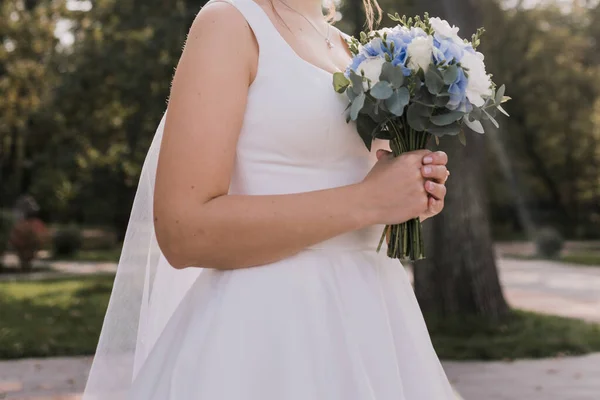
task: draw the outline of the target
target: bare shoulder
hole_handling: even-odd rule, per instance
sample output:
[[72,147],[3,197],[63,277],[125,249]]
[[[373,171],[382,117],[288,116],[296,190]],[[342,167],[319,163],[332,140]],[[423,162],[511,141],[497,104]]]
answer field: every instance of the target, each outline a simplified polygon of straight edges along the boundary
[[254,36],[248,23],[244,17],[236,7],[224,1],[214,1],[203,7],[197,15],[190,29],[188,36],[188,42],[198,40],[209,40],[214,41],[220,46],[234,46],[234,48],[242,48],[254,41]]

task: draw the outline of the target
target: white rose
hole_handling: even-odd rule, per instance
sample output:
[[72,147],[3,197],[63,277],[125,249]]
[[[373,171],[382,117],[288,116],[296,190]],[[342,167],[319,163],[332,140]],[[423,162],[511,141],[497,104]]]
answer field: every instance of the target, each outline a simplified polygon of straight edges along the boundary
[[492,93],[490,76],[486,73],[483,54],[478,52],[474,53],[467,51],[466,50],[460,64],[468,69],[468,81],[466,91],[466,95],[469,101],[476,107],[481,107],[485,102],[484,97],[489,97]]
[[425,73],[432,61],[433,45],[433,36],[428,36],[422,37],[420,36],[413,39],[411,43],[407,47],[407,54],[409,58],[408,67],[415,71],[416,71],[421,67]]
[[442,38],[451,39],[458,44],[463,42],[458,35],[459,27],[454,26],[450,26],[448,22],[437,17],[434,17],[429,19],[431,26],[435,32],[434,35]]
[[[381,74],[383,64],[385,63],[385,59],[381,57],[373,57],[367,59],[358,65],[356,73],[360,75],[362,73],[371,83],[371,87],[377,83]],[[367,82],[363,82],[364,90],[368,90],[368,86]]]

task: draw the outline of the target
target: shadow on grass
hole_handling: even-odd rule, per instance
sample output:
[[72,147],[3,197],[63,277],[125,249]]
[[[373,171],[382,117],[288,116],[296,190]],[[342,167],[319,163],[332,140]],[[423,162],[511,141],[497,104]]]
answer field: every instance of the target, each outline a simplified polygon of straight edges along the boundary
[[479,317],[455,317],[444,319],[433,316],[426,316],[427,322],[434,346],[440,358],[450,360],[509,360],[525,358],[540,358],[582,354],[600,351],[600,326],[575,319],[543,315],[518,310],[514,310],[501,322],[491,322]]

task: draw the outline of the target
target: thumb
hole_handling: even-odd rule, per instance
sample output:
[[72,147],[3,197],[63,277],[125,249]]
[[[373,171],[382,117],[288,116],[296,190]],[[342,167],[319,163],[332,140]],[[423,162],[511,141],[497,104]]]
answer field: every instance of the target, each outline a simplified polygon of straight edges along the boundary
[[381,160],[383,157],[392,155],[393,154],[389,151],[382,149],[378,149],[376,153],[377,160]]

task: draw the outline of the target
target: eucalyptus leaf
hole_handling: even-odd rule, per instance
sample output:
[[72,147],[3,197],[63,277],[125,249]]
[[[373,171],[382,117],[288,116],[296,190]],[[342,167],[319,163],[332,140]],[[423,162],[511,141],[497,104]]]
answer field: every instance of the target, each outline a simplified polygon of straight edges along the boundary
[[346,94],[350,101],[354,101],[354,100],[358,95],[354,92],[353,88],[349,86],[346,90]]
[[502,113],[508,117],[510,117],[510,116],[506,111],[501,105],[497,105],[497,109]]
[[472,130],[478,133],[483,134],[484,130],[483,126],[480,121],[476,120],[470,120],[469,116],[465,116],[463,119],[464,124]]
[[409,102],[410,98],[410,95],[406,87],[402,87],[395,91],[393,95],[385,101],[385,105],[389,111],[393,114],[397,116],[402,116],[404,112],[404,109]]
[[437,115],[431,116],[430,120],[434,125],[439,126],[444,126],[449,125],[457,121],[463,117],[465,113],[458,111],[451,111],[446,113]]
[[459,74],[458,67],[456,64],[454,64],[450,66],[443,72],[443,80],[446,85],[450,85],[454,83],[458,78]]
[[505,93],[505,85],[502,85],[497,89],[495,97],[495,103],[497,104],[501,104]]
[[500,103],[501,103],[501,104],[506,102],[512,99],[511,97],[507,96],[503,96],[503,97]]
[[352,121],[356,121],[357,118],[359,113],[363,107],[366,97],[364,93],[361,93],[352,103],[350,110],[350,114]]
[[360,115],[356,122],[357,130],[366,147],[370,152],[373,139],[379,126],[379,125],[368,116],[366,115]]
[[477,120],[477,121],[481,120],[483,116],[481,108],[477,108],[475,106],[469,114],[470,118],[473,120]]
[[419,104],[413,103],[408,107],[407,114],[407,120],[410,127],[416,131],[424,131],[427,125],[427,118],[423,117],[420,112]]
[[380,100],[384,100],[390,98],[394,93],[393,89],[389,83],[384,81],[380,81],[373,86],[370,91],[371,96],[372,96],[376,99]]
[[415,97],[414,102],[430,107],[434,107],[435,105],[435,95],[433,95],[429,92],[425,86],[423,86],[417,93]]
[[333,82],[334,90],[339,93],[343,93],[350,84],[350,82],[345,76],[342,72],[337,72],[333,74]]
[[390,83],[394,89],[396,89],[402,86],[404,82],[404,75],[401,67],[393,66],[391,62],[387,62],[383,64],[382,69],[380,76],[380,81],[386,81]]
[[458,138],[460,142],[463,146],[466,146],[467,141],[466,140],[466,136],[464,130],[461,129],[459,133],[458,134]]
[[350,80],[352,84],[352,88],[355,94],[358,95],[364,93],[363,82],[363,77],[357,74],[353,71],[351,71],[350,74]]
[[435,97],[434,102],[434,106],[439,107],[445,107],[448,103],[450,99],[450,96],[448,95],[439,95]]
[[428,89],[431,94],[439,94],[442,90],[444,86],[444,82],[439,72],[436,67],[432,65],[425,74],[425,83]]
[[499,128],[499,124],[491,114],[484,109],[483,111],[489,119],[494,125],[497,128]]
[[427,128],[427,132],[428,132],[436,136],[455,135],[459,134],[461,130],[461,125],[457,122],[444,126],[431,126]]

